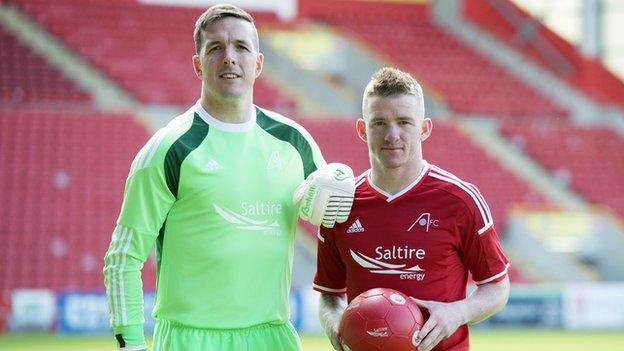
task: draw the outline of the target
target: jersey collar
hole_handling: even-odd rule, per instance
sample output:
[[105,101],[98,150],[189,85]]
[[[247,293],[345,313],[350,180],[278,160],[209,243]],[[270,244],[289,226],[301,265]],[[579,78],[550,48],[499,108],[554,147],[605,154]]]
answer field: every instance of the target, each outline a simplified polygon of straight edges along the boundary
[[371,170],[369,170],[366,176],[368,182],[371,188],[380,195],[385,198],[387,202],[391,202],[405,194],[420,184],[429,171],[431,167],[429,163],[425,160],[423,160],[423,166],[421,171],[414,181],[401,190],[395,194],[390,194],[374,184],[371,178]]
[[245,132],[251,129],[256,123],[256,118],[255,107],[252,105],[249,113],[250,117],[248,121],[241,123],[229,123],[221,121],[212,116],[205,110],[201,104],[200,100],[198,100],[194,107],[197,114],[208,124],[216,129],[228,132]]

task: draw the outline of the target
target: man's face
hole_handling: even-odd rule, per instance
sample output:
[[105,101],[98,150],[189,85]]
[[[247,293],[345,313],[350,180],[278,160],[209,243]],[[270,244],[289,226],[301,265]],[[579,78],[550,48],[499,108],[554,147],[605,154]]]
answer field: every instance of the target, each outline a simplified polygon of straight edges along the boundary
[[193,62],[197,76],[202,80],[204,93],[213,98],[218,99],[239,98],[250,92],[256,79],[262,70],[263,56],[254,44],[256,36],[255,28],[252,24],[241,19],[228,17],[217,21],[207,26],[201,34],[203,38],[200,54],[193,57]]
[[424,119],[424,113],[417,97],[410,95],[401,94],[396,96],[384,97],[378,96],[368,97],[364,106],[364,119],[358,120],[357,127],[358,133],[362,139],[366,141],[368,145],[372,169],[387,170],[404,167],[408,168],[417,166],[422,159],[421,142],[427,138],[431,131],[432,124],[430,119]]

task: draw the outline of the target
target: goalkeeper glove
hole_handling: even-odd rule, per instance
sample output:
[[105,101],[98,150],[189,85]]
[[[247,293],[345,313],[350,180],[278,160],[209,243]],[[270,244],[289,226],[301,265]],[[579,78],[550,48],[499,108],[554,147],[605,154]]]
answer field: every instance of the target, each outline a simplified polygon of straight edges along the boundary
[[322,225],[327,228],[332,228],[336,223],[344,223],[347,219],[350,213],[354,198],[355,188],[355,183],[353,172],[349,166],[339,163],[331,163],[309,175],[307,179],[296,189],[293,197],[294,203],[300,203],[299,214],[301,218],[317,226]]

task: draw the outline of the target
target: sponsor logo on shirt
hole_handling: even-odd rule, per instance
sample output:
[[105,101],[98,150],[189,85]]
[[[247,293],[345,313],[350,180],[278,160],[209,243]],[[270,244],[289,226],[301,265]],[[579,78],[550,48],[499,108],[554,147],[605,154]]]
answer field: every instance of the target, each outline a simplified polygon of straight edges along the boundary
[[350,250],[350,254],[354,261],[364,268],[368,269],[370,273],[381,274],[398,275],[401,280],[415,280],[420,281],[424,280],[425,276],[424,270],[417,264],[407,268],[407,264],[396,264],[387,262],[386,260],[395,260],[399,259],[404,260],[423,260],[426,254],[425,250],[421,248],[417,249],[406,246],[398,246],[394,245],[389,248],[378,246],[375,250],[376,256],[373,258],[356,251]]
[[347,230],[346,232],[349,233],[360,233],[365,231],[365,230],[361,223],[359,219],[356,219],[350,226]]
[[425,229],[425,232],[429,232],[430,227],[438,227],[439,225],[439,220],[433,219],[431,215],[432,214],[428,212],[426,213],[422,213],[416,220],[408,229],[408,232],[417,225],[422,228]]
[[250,218],[250,216],[259,217],[257,216],[272,217],[282,214],[282,205],[269,202],[241,202],[241,209],[243,210],[238,213],[232,210],[214,204],[214,208],[221,218],[227,222],[233,225],[239,230],[261,232],[266,235],[281,235],[281,230],[279,223],[273,219],[265,219],[261,220]]

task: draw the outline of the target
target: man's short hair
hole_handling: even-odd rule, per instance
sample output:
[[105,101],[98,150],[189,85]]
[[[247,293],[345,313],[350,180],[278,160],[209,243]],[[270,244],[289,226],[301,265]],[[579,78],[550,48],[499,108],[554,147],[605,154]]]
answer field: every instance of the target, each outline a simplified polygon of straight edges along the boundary
[[[196,21],[194,32],[194,37],[196,52],[198,56],[202,48],[203,40],[202,31],[206,29],[207,26],[225,18],[237,18],[249,22],[255,27],[253,18],[250,14],[236,6],[225,4],[219,4],[209,8]],[[256,37],[253,42],[257,49],[259,49],[258,45],[257,30],[256,33]]]
[[392,67],[383,67],[372,75],[371,80],[367,85],[364,91],[363,102],[363,111],[368,97],[378,96],[383,97],[389,97],[397,95],[413,95],[419,100],[424,116],[424,97],[420,84],[408,73]]

